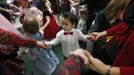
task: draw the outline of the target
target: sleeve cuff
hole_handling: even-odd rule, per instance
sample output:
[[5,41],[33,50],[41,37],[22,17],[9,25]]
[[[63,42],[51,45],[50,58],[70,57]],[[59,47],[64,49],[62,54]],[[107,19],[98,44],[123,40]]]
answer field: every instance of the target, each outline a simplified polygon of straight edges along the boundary
[[134,75],[134,67],[120,67],[120,75]]

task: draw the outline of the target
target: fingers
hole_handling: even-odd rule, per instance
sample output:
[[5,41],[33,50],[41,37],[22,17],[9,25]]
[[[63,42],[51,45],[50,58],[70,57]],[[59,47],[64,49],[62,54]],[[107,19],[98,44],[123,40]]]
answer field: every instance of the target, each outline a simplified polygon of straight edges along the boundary
[[89,38],[89,39],[93,41],[95,41],[95,37],[91,35],[87,37]]
[[46,45],[41,41],[37,41],[37,47],[40,48],[48,48],[47,45]]
[[84,64],[88,64],[89,63],[89,59],[88,58],[85,54],[86,53],[84,53],[80,55],[84,60]]
[[97,38],[98,34],[97,32],[92,32],[94,33],[90,33],[88,37],[90,40],[96,41],[96,36]]
[[102,33],[94,32],[89,34],[89,39],[94,40],[92,41],[96,41],[101,38],[99,37],[102,37]]
[[85,57],[86,55],[88,59],[93,56],[86,50],[84,50]]
[[95,38],[96,42],[100,37],[99,35]]
[[92,55],[87,51],[82,49],[78,49],[71,53],[72,55],[79,56],[84,60],[84,64],[88,64],[89,62],[89,57]]

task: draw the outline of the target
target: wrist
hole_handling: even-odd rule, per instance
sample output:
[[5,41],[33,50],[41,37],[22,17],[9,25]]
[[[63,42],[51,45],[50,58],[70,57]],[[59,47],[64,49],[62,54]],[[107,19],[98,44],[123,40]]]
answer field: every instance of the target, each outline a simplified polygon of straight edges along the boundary
[[108,32],[104,31],[100,33],[103,35],[100,36],[106,36],[108,34],[106,33]]
[[104,74],[105,75],[110,75],[111,69],[112,67],[109,65],[107,65],[106,70]]

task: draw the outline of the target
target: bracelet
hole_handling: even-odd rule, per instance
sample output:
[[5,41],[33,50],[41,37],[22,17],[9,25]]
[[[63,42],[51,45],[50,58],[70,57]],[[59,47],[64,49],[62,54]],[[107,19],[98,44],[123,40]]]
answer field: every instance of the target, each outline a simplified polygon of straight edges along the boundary
[[105,75],[110,75],[111,67],[112,66],[108,65],[106,71]]

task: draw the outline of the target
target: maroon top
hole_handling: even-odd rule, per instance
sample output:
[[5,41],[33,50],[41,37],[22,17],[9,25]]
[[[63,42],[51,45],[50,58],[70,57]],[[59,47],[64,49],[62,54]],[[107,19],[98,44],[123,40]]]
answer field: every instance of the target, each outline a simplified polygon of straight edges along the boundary
[[123,22],[121,22],[117,25],[116,25],[113,27],[107,30],[108,35],[114,35],[115,39],[115,40],[119,46],[125,41],[122,40],[126,39],[125,42],[121,48],[119,53],[115,59],[113,63],[113,67],[114,66],[120,67],[120,75],[134,75],[134,57],[133,59],[134,51],[134,29],[132,27],[128,27],[127,23],[126,23],[122,21]]

